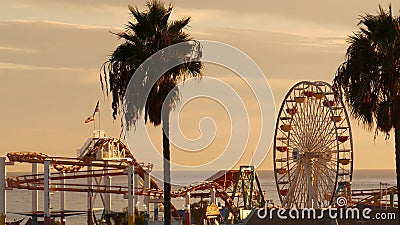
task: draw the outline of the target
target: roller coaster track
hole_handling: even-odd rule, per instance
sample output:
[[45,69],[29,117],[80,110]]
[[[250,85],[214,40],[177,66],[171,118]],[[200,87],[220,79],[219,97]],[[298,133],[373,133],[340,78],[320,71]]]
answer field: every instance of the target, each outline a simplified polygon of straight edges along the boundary
[[[7,153],[8,159],[13,162],[38,163],[43,164],[45,160],[49,160],[53,168],[60,172],[69,173],[76,173],[82,168],[86,166],[101,167],[106,167],[118,169],[126,169],[130,163],[135,166],[135,172],[143,179],[146,172],[144,167],[151,167],[150,164],[145,165],[144,163],[140,163],[137,161],[124,143],[118,139],[110,138],[103,138],[96,140],[93,147],[89,148],[87,152],[83,155],[77,158],[57,157],[50,157],[46,154],[34,152],[13,152]],[[96,160],[96,155],[102,147],[103,149],[106,144],[117,144],[119,148],[124,153],[125,157],[124,159],[112,160]],[[159,189],[157,184],[155,183],[153,179],[150,179],[150,189]]]
[[[88,185],[84,184],[70,183],[62,183],[56,181],[67,180],[72,180],[81,178],[111,176],[115,176],[128,175],[124,170],[117,170],[113,169],[111,170],[104,170],[78,171],[78,172],[62,174],[58,173],[51,173],[51,184],[50,182],[51,191],[61,191],[84,192],[88,192]],[[35,174],[33,175],[27,175],[8,177],[7,181],[8,187],[31,190],[43,190],[43,186],[44,174]],[[129,191],[127,186],[114,186],[98,185],[92,184],[93,188],[89,191],[96,193],[102,193],[125,194]],[[135,191],[135,195],[140,195],[156,197],[163,197],[163,192],[159,189],[149,189],[139,188]],[[87,172],[91,172],[90,176]]]
[[196,184],[190,185],[192,186],[182,188],[171,193],[171,196],[175,198],[184,196],[189,192],[208,190],[213,189],[213,187],[216,191],[216,196],[221,198],[225,203],[225,204],[229,209],[232,214],[237,218],[239,214],[238,210],[234,203],[234,202],[227,192],[217,183],[212,181],[207,181],[205,182],[201,182]]
[[[102,138],[98,139],[93,139],[93,146],[88,145],[84,152],[84,154],[77,158],[57,157],[51,157],[43,153],[33,152],[11,152],[6,154],[10,162],[31,163],[38,163],[43,164],[45,160],[49,160],[52,167],[61,173],[51,173],[51,181],[65,179],[63,180],[91,177],[102,177],[108,175],[118,176],[127,174],[126,170],[129,165],[134,165],[136,174],[144,181],[145,168],[151,169],[152,165],[150,164],[139,163],[134,157],[130,150],[123,142],[118,139],[110,138]],[[21,189],[36,190],[43,190],[43,186],[44,174],[36,174],[30,175],[7,177],[7,183],[8,187]],[[119,151],[124,157],[124,159],[104,160],[97,160],[97,154],[107,145],[111,145],[116,146]],[[86,185],[70,184],[51,183],[52,189],[54,191],[88,192],[90,188]],[[128,187],[117,186],[93,185],[92,191],[95,193],[107,193],[124,194],[128,192]],[[163,192],[158,186],[156,182],[150,176],[150,190],[135,191],[135,194],[159,197],[163,197]],[[108,169],[85,171],[79,171],[86,166],[106,168],[114,168]],[[180,216],[176,208],[172,205],[171,212],[174,217]]]
[[[108,186],[97,184],[93,184],[90,188],[87,184],[65,183],[61,183],[60,180],[72,180],[80,178],[127,175],[127,166],[134,165],[136,174],[143,180],[147,169],[152,170],[152,165],[138,162],[128,148],[122,141],[112,138],[100,138],[98,139],[93,139],[93,145],[86,145],[82,155],[76,158],[60,157],[51,157],[43,153],[33,152],[11,152],[6,154],[10,162],[33,163],[43,164],[46,160],[50,161],[50,165],[59,173],[51,173],[51,179],[50,183],[51,191],[87,192],[91,191],[95,193],[102,193],[125,194],[128,192],[127,186]],[[230,196],[222,186],[216,182],[212,181],[207,181],[174,191],[170,194],[174,198],[181,197],[190,192],[214,189],[216,190],[216,196],[225,201],[226,205],[235,216],[238,216],[238,210]],[[28,175],[7,177],[7,186],[13,188],[31,190],[43,190],[44,174],[30,174]],[[150,189],[141,188],[135,191],[135,195],[141,195],[162,198],[164,194],[155,181],[150,176]],[[111,144],[118,149],[118,154],[122,155],[120,159],[115,159],[99,160],[97,155],[101,153],[100,150]],[[179,214],[173,204],[171,209],[173,217],[179,217]],[[102,169],[92,170],[80,170],[87,166],[98,167]]]

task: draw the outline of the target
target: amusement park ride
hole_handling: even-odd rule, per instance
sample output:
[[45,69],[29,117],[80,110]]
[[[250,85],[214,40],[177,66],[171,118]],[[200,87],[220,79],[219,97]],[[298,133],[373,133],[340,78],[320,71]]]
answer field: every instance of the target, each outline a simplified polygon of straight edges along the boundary
[[[362,203],[379,205],[384,196],[391,196],[389,205],[394,208],[396,205],[392,197],[397,191],[395,187],[387,187],[383,190],[352,190],[351,186],[353,171],[353,142],[349,117],[340,96],[336,95],[329,84],[319,81],[315,82],[303,81],[293,86],[286,95],[280,108],[276,123],[273,151],[275,180],[282,208],[317,208],[334,207],[338,197],[346,198],[349,206]],[[151,175],[153,164],[138,162],[129,149],[121,140],[108,137],[103,130],[95,130],[93,137],[89,138],[79,151],[77,158],[52,157],[42,153],[32,152],[11,152],[7,154],[8,162],[5,157],[0,157],[0,181],[5,185],[0,185],[0,225],[5,224],[5,190],[24,189],[32,191],[32,212],[28,214],[32,217],[32,224],[38,224],[37,217],[44,217],[45,224],[50,224],[50,217],[61,217],[61,223],[65,225],[65,217],[75,213],[65,209],[64,202],[66,192],[87,192],[87,223],[91,225],[95,223],[93,216],[93,203],[96,195],[100,195],[105,214],[111,213],[111,194],[119,194],[128,199],[128,225],[134,225],[135,203],[139,195],[144,197],[145,208],[150,215],[150,204],[153,204],[154,214],[148,224],[158,224],[158,211],[162,211],[163,193]],[[170,194],[174,198],[185,198],[186,224],[190,224],[190,198],[209,198],[215,212],[218,198],[224,202],[232,220],[243,219],[251,209],[265,206],[266,202],[257,173],[253,166],[241,166],[239,170],[221,171],[208,179],[174,191]],[[5,166],[19,162],[32,164],[32,174],[5,178]],[[61,192],[60,211],[50,211],[50,194],[54,191]],[[126,185],[111,185],[111,177],[128,176]],[[38,211],[38,190],[44,190],[44,211]],[[182,223],[177,209],[172,206],[172,216],[177,220],[176,224]],[[77,179],[87,179],[87,184],[73,182]],[[43,174],[38,173],[38,164],[43,164]],[[217,224],[217,221],[207,221],[211,224]]]
[[303,81],[294,85],[286,95],[279,112],[276,125],[274,147],[274,164],[276,183],[281,201],[283,206],[290,208],[318,208],[327,207],[333,204],[338,196],[344,196],[350,203],[351,197],[351,184],[353,172],[353,142],[349,117],[341,99],[336,96],[329,84],[320,81],[314,82]]
[[[394,196],[397,192],[396,186],[369,190],[355,190],[351,188],[353,173],[353,140],[349,117],[341,97],[335,92],[330,84],[322,81],[311,82],[306,80],[293,85],[285,97],[280,108],[276,123],[273,152],[275,180],[282,207],[289,208],[323,208],[335,206],[339,198],[346,200],[346,206],[355,206],[359,204],[382,206],[383,202],[386,206],[397,207]],[[383,200],[390,195],[390,201]]]
[[[128,199],[128,220],[130,225],[134,224],[135,196],[144,196],[147,212],[150,213],[150,203],[154,204],[154,215],[149,223],[157,224],[159,208],[163,210],[163,192],[151,176],[152,164],[138,162],[127,147],[121,140],[108,137],[103,130],[96,130],[93,137],[88,139],[80,150],[78,158],[52,157],[42,153],[32,152],[11,152],[7,154],[9,162],[5,162],[5,157],[0,158],[0,168],[4,169],[6,164],[11,166],[15,163],[30,163],[32,167],[32,174],[10,177],[6,179],[7,187],[0,189],[0,193],[6,189],[24,189],[32,191],[32,212],[24,215],[32,216],[32,224],[38,224],[37,217],[44,217],[45,224],[50,224],[50,217],[61,217],[61,223],[65,225],[65,216],[81,214],[81,212],[65,210],[64,205],[65,192],[83,192],[88,193],[87,202],[87,224],[95,224],[93,216],[93,202],[96,195],[100,195],[105,213],[111,213],[111,207],[110,194],[121,194]],[[215,175],[213,179],[193,184],[174,191],[170,194],[173,198],[186,197],[187,218],[190,218],[190,197],[211,198],[211,203],[217,204],[217,197],[224,201],[226,207],[234,218],[239,218],[240,208],[250,209],[257,206],[262,206],[265,202],[258,177],[253,166],[249,166]],[[50,211],[50,192],[60,192],[62,197],[60,211]],[[111,184],[111,177],[128,176],[127,186],[117,186]],[[44,190],[44,211],[38,211],[37,204],[37,190]],[[176,208],[172,205],[172,215],[177,222],[176,224],[181,224],[180,215]],[[43,164],[44,174],[38,174],[38,164]],[[87,179],[87,184],[77,183],[76,179]]]

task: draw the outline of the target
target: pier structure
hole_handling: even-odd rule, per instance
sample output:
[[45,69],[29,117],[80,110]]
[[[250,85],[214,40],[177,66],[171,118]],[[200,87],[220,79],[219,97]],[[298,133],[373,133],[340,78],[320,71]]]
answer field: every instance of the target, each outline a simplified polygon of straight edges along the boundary
[[[96,197],[100,196],[104,209],[105,214],[112,213],[111,194],[122,194],[127,201],[129,225],[133,225],[135,221],[135,208],[139,196],[143,196],[145,214],[149,219],[151,206],[153,203],[153,214],[148,224],[160,224],[158,212],[163,211],[163,192],[152,178],[151,174],[153,165],[149,163],[138,162],[128,148],[121,140],[109,137],[102,131],[96,131],[94,136],[88,139],[79,151],[76,158],[64,157],[53,157],[39,152],[11,152],[7,154],[8,162],[5,157],[0,157],[0,225],[5,224],[6,212],[6,190],[19,189],[31,190],[32,196],[32,211],[20,214],[32,216],[32,224],[38,224],[38,217],[44,217],[45,225],[50,224],[51,218],[60,217],[61,224],[65,224],[65,218],[70,215],[87,214],[87,225],[93,225],[95,220],[93,212],[93,208]],[[220,171],[204,181],[198,182],[171,192],[171,198],[182,198],[186,201],[184,207],[185,211],[184,215],[187,225],[191,223],[191,198],[208,199],[213,206],[222,209],[227,209],[231,219],[243,220],[250,213],[251,209],[264,206],[266,202],[257,173],[253,166],[241,166],[239,170]],[[348,184],[344,183],[343,187],[339,186],[337,190],[341,193],[352,198],[348,205],[361,204],[378,205],[386,207],[396,207],[397,203],[393,198],[397,191],[396,187],[390,187],[386,184],[380,185],[385,188],[370,190],[351,190]],[[87,212],[66,210],[65,197],[66,192],[78,192],[87,193]],[[31,163],[31,173],[25,175],[6,177],[6,165],[16,165],[16,163]],[[51,192],[58,192],[60,196],[60,208],[58,212],[52,209],[50,203]],[[112,185],[112,177],[123,176],[128,177],[125,185]],[[182,219],[177,209],[172,205],[172,216],[175,221],[171,224],[180,224]],[[38,190],[44,191],[44,207],[41,212],[38,208]],[[43,166],[43,173],[39,173],[39,166]],[[86,182],[75,182],[79,178]]]
[[[4,181],[0,187],[0,225],[5,224],[6,206],[5,190],[12,188],[30,190],[32,194],[32,211],[20,214],[32,216],[32,224],[38,224],[38,217],[43,217],[46,225],[50,224],[51,218],[60,217],[61,224],[65,224],[66,216],[82,214],[86,212],[67,210],[65,203],[65,192],[78,192],[87,193],[87,225],[94,225],[93,208],[95,200],[99,195],[102,202],[105,214],[112,213],[111,194],[122,194],[128,201],[128,217],[129,225],[133,225],[135,217],[135,208],[139,196],[144,196],[143,199],[146,218],[149,219],[151,206],[153,203],[153,211],[152,220],[156,222],[159,218],[159,211],[163,211],[163,192],[152,178],[151,174],[153,165],[149,163],[138,162],[129,149],[121,140],[109,137],[101,130],[95,130],[93,136],[89,138],[77,152],[77,158],[65,157],[55,157],[39,152],[11,152],[7,153],[8,162],[5,157],[0,158],[0,175]],[[224,202],[224,207],[228,209],[233,218],[239,218],[240,210],[249,207],[242,204],[258,201],[257,206],[264,203],[264,196],[258,181],[257,185],[253,187],[254,182],[258,179],[253,167],[248,170],[243,167],[239,170],[222,171],[205,181],[196,183],[171,192],[171,198],[185,198],[185,211],[186,223],[190,225],[190,198],[209,198],[212,203],[217,204],[217,197]],[[31,173],[25,175],[6,177],[5,164],[13,165],[17,163],[31,163]],[[50,206],[50,194],[58,191],[60,195],[60,208],[57,212]],[[126,185],[112,185],[112,178],[118,176],[128,176]],[[44,207],[42,212],[38,208],[38,190],[44,191]],[[172,205],[172,218],[179,223],[182,218],[176,208]],[[254,180],[248,180],[249,171],[250,171]],[[39,166],[43,166],[43,173],[39,173]],[[83,179],[83,182],[76,182],[77,179]]]

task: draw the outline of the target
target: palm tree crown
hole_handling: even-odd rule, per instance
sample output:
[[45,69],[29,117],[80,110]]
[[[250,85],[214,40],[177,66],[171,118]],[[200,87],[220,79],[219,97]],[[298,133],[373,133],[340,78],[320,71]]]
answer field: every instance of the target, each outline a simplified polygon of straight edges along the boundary
[[400,22],[399,17],[393,17],[390,5],[388,11],[384,10],[381,6],[378,15],[367,15],[362,17],[359,22],[360,30],[348,39],[350,44],[347,50],[347,56],[346,60],[339,68],[336,76],[334,80],[334,88],[343,93],[347,102],[351,107],[352,115],[371,128],[376,124],[376,128],[381,131],[388,133],[394,126],[396,121],[400,123],[400,53]]
[[[146,11],[141,12],[137,7],[129,6],[129,9],[133,17],[134,21],[127,24],[124,32],[115,34],[124,41],[112,53],[109,59],[103,66],[103,75],[100,77],[103,90],[112,94],[112,106],[114,119],[121,113],[122,105],[127,88],[132,76],[142,63],[152,55],[162,49],[171,45],[192,40],[189,35],[184,29],[190,23],[190,17],[186,17],[178,20],[170,21],[169,19],[173,8],[171,4],[167,7],[159,1],[154,0],[146,3],[147,7]],[[140,101],[141,97],[135,102],[128,102],[127,113],[125,114],[127,123],[133,126],[140,117],[144,108],[145,118],[155,125],[161,124],[161,107],[167,95],[172,89],[176,87],[177,82],[186,78],[186,76],[200,77],[202,66],[201,62],[193,62],[180,65],[170,70],[164,74],[162,76],[151,89],[151,91],[146,101]],[[137,84],[131,91],[136,93],[128,93],[133,96],[139,94],[145,87],[139,85],[146,81],[147,77],[135,77],[133,82]],[[179,99],[177,94],[171,105]],[[198,48],[194,51],[201,51]]]

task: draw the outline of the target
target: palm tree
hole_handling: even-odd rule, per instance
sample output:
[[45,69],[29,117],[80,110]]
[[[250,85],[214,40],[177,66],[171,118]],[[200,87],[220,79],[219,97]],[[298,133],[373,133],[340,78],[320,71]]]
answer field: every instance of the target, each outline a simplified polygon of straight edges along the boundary
[[374,127],[376,132],[380,131],[385,133],[387,138],[392,129],[394,129],[395,137],[396,170],[397,176],[397,189],[400,190],[400,20],[398,16],[393,16],[390,4],[389,9],[385,10],[380,5],[378,15],[373,15],[367,14],[361,17],[358,25],[360,30],[348,38],[349,46],[347,50],[345,62],[340,66],[334,79],[334,89],[344,96],[346,101],[350,107],[353,116],[371,129]]
[[[155,74],[147,71],[152,71],[153,67],[162,67],[163,63],[154,64],[146,68],[141,64],[147,59],[160,50],[172,45],[185,42],[189,46],[187,54],[191,54],[192,58],[199,59],[201,56],[201,48],[198,42],[192,40],[189,35],[185,30],[190,21],[190,17],[185,17],[181,19],[172,21],[169,19],[173,8],[171,4],[167,7],[162,3],[156,0],[151,0],[146,3],[147,9],[141,12],[137,7],[129,6],[129,10],[133,17],[133,21],[128,23],[124,32],[115,34],[123,41],[112,53],[108,61],[103,65],[100,79],[103,91],[112,95],[112,106],[114,120],[120,114],[124,113],[122,120],[128,124],[128,128],[134,127],[139,119],[144,116],[145,122],[148,121],[155,126],[162,124],[163,132],[164,182],[164,192],[165,224],[171,224],[171,200],[170,193],[171,189],[170,180],[170,162],[169,125],[169,111],[179,102],[179,98],[177,84],[182,81],[187,77],[201,77],[202,69],[202,62],[187,62],[174,67],[163,74],[159,77]],[[143,98],[143,93],[146,88],[150,91],[149,95]],[[129,93],[126,93],[130,80],[133,85],[129,90]],[[168,106],[166,111],[162,110],[164,102]],[[134,76],[132,75],[138,70],[144,72]],[[149,88],[150,80],[154,80],[154,85]],[[172,94],[172,98],[165,99],[168,94]],[[126,94],[130,97],[124,98]]]

